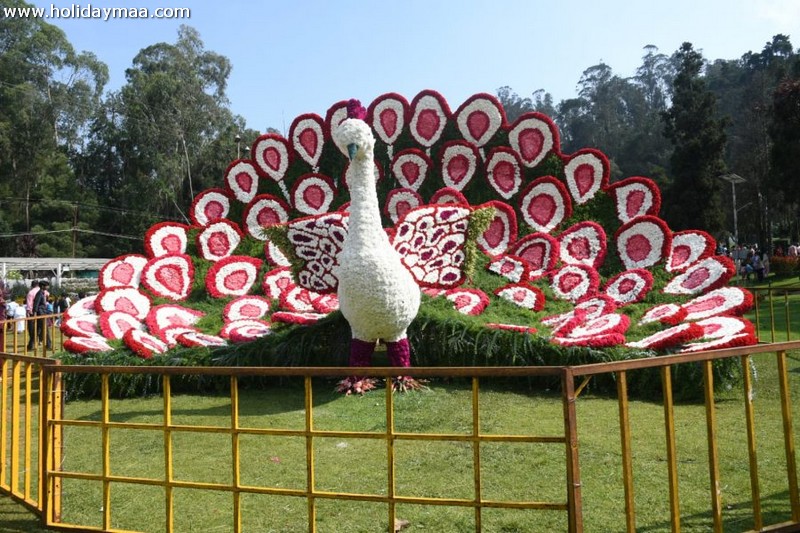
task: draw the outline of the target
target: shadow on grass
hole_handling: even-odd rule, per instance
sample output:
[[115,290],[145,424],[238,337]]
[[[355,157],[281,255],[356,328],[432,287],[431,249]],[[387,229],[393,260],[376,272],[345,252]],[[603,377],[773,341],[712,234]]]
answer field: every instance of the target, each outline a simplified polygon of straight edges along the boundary
[[[753,506],[751,501],[742,502],[733,504],[726,504],[723,497],[723,505],[722,516],[723,530],[727,533],[741,533],[754,531]],[[789,507],[790,497],[788,490],[766,496],[762,495],[761,502],[761,511],[762,521],[765,527],[783,523],[791,520],[791,511]],[[712,513],[710,511],[681,516],[681,526],[684,531],[711,531],[713,527]],[[660,531],[671,531],[671,522],[665,521],[644,526],[637,526],[637,532]]]
[[24,506],[13,500],[10,496],[0,495],[0,531],[7,533],[44,533],[52,530],[40,527],[39,518]]

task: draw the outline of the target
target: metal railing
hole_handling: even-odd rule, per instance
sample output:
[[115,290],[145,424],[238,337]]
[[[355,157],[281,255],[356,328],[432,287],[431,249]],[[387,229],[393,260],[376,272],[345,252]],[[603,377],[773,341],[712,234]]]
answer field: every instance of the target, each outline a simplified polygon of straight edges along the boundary
[[[733,444],[719,441],[712,367],[714,360],[737,358],[745,369],[741,396],[747,439],[752,531],[790,531],[800,529],[800,507],[787,352],[800,349],[798,341],[697,353],[568,367],[481,368],[411,368],[403,372],[418,378],[469,378],[471,383],[470,426],[466,431],[437,433],[397,431],[395,423],[398,406],[389,386],[385,392],[384,428],[374,431],[336,431],[316,429],[313,380],[348,375],[350,368],[210,368],[65,366],[43,359],[1,354],[3,396],[0,451],[0,489],[40,513],[46,527],[86,531],[115,531],[112,487],[127,485],[155,487],[164,492],[164,531],[176,531],[174,492],[184,489],[229,494],[232,518],[229,531],[242,532],[246,513],[241,499],[251,494],[305,500],[308,531],[317,531],[317,510],[321,502],[332,501],[383,504],[392,531],[398,505],[470,508],[475,531],[483,531],[484,513],[490,509],[516,509],[539,513],[563,513],[569,532],[585,531],[581,469],[590,460],[581,456],[577,407],[582,390],[593,376],[612,374],[616,378],[620,433],[619,446],[607,452],[621,455],[625,529],[630,533],[637,529],[636,474],[627,389],[630,374],[656,369],[662,373],[665,470],[668,476],[669,526],[674,533],[681,530],[682,521],[678,471],[680,442],[676,435],[671,370],[681,365],[701,365],[704,384],[704,410],[707,435],[708,503],[713,531],[723,532],[725,482],[720,470],[720,447]],[[524,432],[512,435],[488,433],[481,430],[480,383],[491,378],[526,378],[536,376],[559,381],[564,430],[558,435]],[[561,498],[549,501],[485,498],[483,447],[490,443],[534,443],[564,449],[565,484]],[[751,374],[751,356],[772,353],[776,357],[782,426],[788,519],[772,524],[762,511],[759,480],[764,468],[759,462]],[[470,497],[424,497],[406,494],[397,489],[396,444],[403,442],[450,442],[471,447],[473,478]],[[386,484],[383,490],[363,493],[327,490],[318,487],[315,442],[330,437],[380,442],[386,451]],[[257,427],[241,423],[239,380],[251,376],[303,377],[303,427]],[[297,488],[256,484],[242,479],[241,438],[297,437],[305,442],[305,487]],[[179,423],[173,417],[172,380],[181,375],[225,376],[230,380],[229,417],[227,424],[210,426]],[[211,435],[223,436],[230,444],[232,469],[229,482],[191,481],[177,475],[173,464],[175,439],[180,435]],[[116,421],[108,388],[113,375],[151,373],[163,381],[160,423]],[[111,469],[112,432],[120,430],[161,433],[163,470],[158,476],[124,476]],[[94,373],[101,378],[100,419],[69,419],[63,410],[61,384],[66,375]],[[62,512],[62,482],[81,480],[100,484],[101,524],[67,523]],[[69,470],[62,465],[62,456],[71,444],[61,439],[67,428],[90,428],[100,434],[101,464],[98,472]],[[398,370],[370,367],[363,373],[389,380]],[[436,474],[446,476],[446,464]]]

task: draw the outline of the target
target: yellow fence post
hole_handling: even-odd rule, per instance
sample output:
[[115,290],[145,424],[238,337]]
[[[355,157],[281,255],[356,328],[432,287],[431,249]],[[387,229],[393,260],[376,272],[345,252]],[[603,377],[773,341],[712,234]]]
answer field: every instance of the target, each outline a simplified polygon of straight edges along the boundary
[[679,533],[681,528],[680,523],[680,509],[677,464],[677,455],[675,429],[674,408],[672,385],[671,366],[665,366],[661,368],[663,397],[668,475],[670,507],[670,520],[672,533]]
[[760,486],[759,482],[754,410],[753,401],[753,392],[750,363],[750,355],[741,356],[743,374],[745,419],[746,423],[751,489],[751,496],[753,509],[754,525],[756,530],[761,530],[763,526],[760,498]]
[[563,404],[567,467],[567,493],[569,533],[579,533],[583,531],[580,471],[579,464],[579,451],[576,406],[576,399],[574,383],[574,376],[570,367],[564,367],[562,371],[562,400]]
[[790,391],[785,351],[779,351],[777,355],[778,359],[778,365],[784,436],[787,469],[789,489],[792,512],[792,520],[796,522],[800,521],[800,496],[798,492],[797,466],[795,453],[792,423],[791,395]]
[[714,533],[722,533],[722,518],[721,489],[718,452],[716,438],[717,433],[714,392],[713,369],[712,361],[706,360],[703,365],[707,435],[709,470],[711,489],[711,501]]
[[631,438],[628,403],[627,380],[627,374],[624,370],[617,373],[617,388],[622,459],[624,492],[626,515],[626,528],[629,533],[635,533],[635,508],[633,484],[633,476],[631,452]]

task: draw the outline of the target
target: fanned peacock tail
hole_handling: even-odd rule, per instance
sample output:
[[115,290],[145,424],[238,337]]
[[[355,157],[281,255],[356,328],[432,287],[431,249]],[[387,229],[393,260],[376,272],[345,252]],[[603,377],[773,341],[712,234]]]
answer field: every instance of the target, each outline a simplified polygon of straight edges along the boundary
[[[502,105],[490,94],[475,94],[453,112],[440,94],[426,89],[409,101],[393,92],[374,99],[364,117],[376,136],[374,155],[383,226],[429,301],[448,300],[454,316],[486,316],[482,326],[540,336],[558,345],[599,348],[626,345],[638,350],[687,351],[756,343],[753,325],[739,316],[752,305],[752,296],[744,289],[726,286],[735,271],[729,258],[713,255],[717,243],[701,230],[673,232],[659,216],[661,197],[656,183],[645,177],[631,177],[611,183],[608,158],[592,147],[562,154],[557,127],[549,117],[531,112],[508,124]],[[145,358],[177,346],[212,346],[253,341],[277,329],[309,325],[337,310],[334,268],[347,230],[349,198],[346,154],[333,142],[331,133],[347,116],[347,101],[339,101],[324,116],[306,113],[293,120],[287,136],[264,134],[252,144],[251,158],[231,161],[219,187],[198,193],[191,207],[191,225],[167,222],[154,225],[145,235],[145,254],[120,255],[102,268],[99,294],[76,303],[65,315],[62,328],[71,337],[64,346],[73,352],[106,351],[122,346]]]

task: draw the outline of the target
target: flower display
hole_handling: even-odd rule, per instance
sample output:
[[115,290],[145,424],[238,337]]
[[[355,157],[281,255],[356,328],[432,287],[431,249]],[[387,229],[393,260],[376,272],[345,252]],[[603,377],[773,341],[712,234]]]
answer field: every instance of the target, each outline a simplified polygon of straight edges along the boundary
[[676,325],[684,321],[687,316],[687,311],[681,305],[673,303],[666,303],[657,305],[647,310],[639,321],[640,326],[641,325],[653,322],[659,322],[668,325]]
[[504,202],[498,201],[492,201],[479,205],[476,209],[489,208],[493,208],[495,214],[487,229],[478,237],[477,242],[478,247],[485,253],[490,256],[496,256],[504,253],[508,248],[516,239],[518,229],[517,224],[516,212],[513,207]]
[[566,265],[553,272],[551,280],[551,287],[556,298],[576,302],[582,298],[593,295],[597,292],[600,280],[597,271],[590,267],[583,265]]
[[477,147],[482,147],[493,137],[506,120],[505,113],[502,106],[495,96],[484,93],[472,95],[455,111],[456,124],[462,136]]
[[252,201],[246,206],[243,216],[243,226],[247,234],[254,238],[266,241],[267,237],[264,233],[263,228],[278,224],[282,224],[289,221],[289,217],[290,207],[281,199],[272,195],[266,194],[262,194],[254,197]]
[[291,266],[291,262],[283,253],[278,246],[276,246],[272,241],[268,240],[264,242],[264,253],[266,261],[272,266],[281,267],[287,267]]
[[317,297],[306,289],[295,285],[288,287],[281,295],[279,300],[281,309],[287,311],[303,313],[311,312],[315,312],[312,300]]
[[465,141],[458,140],[456,141],[449,141],[444,144],[440,153],[440,165],[442,178],[446,187],[457,191],[461,191],[469,184],[476,172],[480,158],[478,150],[473,144]]
[[512,324],[498,323],[488,323],[484,325],[488,328],[493,329],[513,331],[523,333],[533,334],[537,332],[536,328],[532,327]]
[[735,274],[735,266],[732,260],[725,256],[714,256],[705,259],[695,264],[674,278],[664,287],[663,292],[667,294],[696,294],[718,288],[726,284]]
[[617,302],[612,298],[605,294],[596,294],[598,295],[584,297],[577,302],[574,309],[577,311],[582,310],[586,312],[586,319],[593,319],[605,314],[613,312],[617,307]]
[[681,348],[681,353],[686,353],[736,347],[741,346],[749,346],[757,343],[757,339],[752,333],[740,333],[723,336],[705,341],[687,343]]
[[702,337],[704,331],[702,327],[692,322],[686,322],[666,329],[653,334],[638,341],[628,342],[627,346],[640,349],[663,350],[681,345],[685,343]]
[[233,254],[235,250],[238,246],[243,236],[237,224],[225,219],[210,224],[197,234],[196,239],[197,248],[202,258],[211,261],[217,261]]
[[748,291],[738,287],[723,287],[698,296],[686,303],[682,306],[687,313],[685,320],[690,321],[703,319],[718,315],[737,315],[742,313],[753,306],[753,295]]
[[196,327],[190,326],[172,326],[163,329],[157,333],[161,340],[167,344],[171,348],[178,345],[177,336],[189,332],[201,332]]
[[625,344],[625,336],[620,333],[608,333],[606,334],[594,335],[579,337],[555,337],[551,338],[551,342],[563,346],[579,346],[595,348],[605,348]]
[[262,320],[250,319],[237,319],[226,323],[220,332],[220,337],[227,339],[235,343],[248,342],[270,334],[271,330],[270,324]]
[[435,192],[431,198],[429,204],[459,204],[468,206],[469,202],[463,194],[457,190],[451,187],[443,187]]
[[516,284],[508,284],[495,290],[495,295],[520,307],[533,311],[540,311],[544,308],[545,298],[541,290],[525,283],[520,283]]
[[409,123],[411,135],[419,144],[429,149],[440,139],[451,113],[447,102],[439,93],[429,90],[424,90],[417,95],[410,104],[411,116]]
[[297,179],[292,187],[291,194],[293,206],[300,212],[309,215],[318,215],[328,212],[336,193],[336,188],[332,180],[327,176],[317,173],[310,173],[302,176]]
[[206,314],[201,311],[192,309],[175,304],[160,304],[152,307],[145,320],[146,328],[152,333],[157,334],[167,328],[177,326],[192,327]]
[[313,172],[317,172],[320,158],[321,157],[324,144],[324,121],[319,115],[308,113],[299,116],[295,118],[290,127],[288,136],[295,154],[312,167]]
[[165,353],[170,348],[167,344],[157,337],[151,334],[135,328],[131,328],[126,331],[122,337],[124,344],[135,354],[144,359],[149,359],[155,354]]
[[225,346],[228,342],[221,337],[200,332],[190,331],[178,334],[175,338],[178,344],[189,348],[196,347],[204,347]]
[[[251,151],[255,168],[259,175],[270,178],[274,181],[279,182],[283,179],[289,164],[289,145],[286,139],[277,134],[268,133],[260,136],[253,142]],[[252,197],[247,200],[241,200],[245,203],[249,202]]]
[[144,242],[146,254],[150,258],[160,257],[165,255],[182,254],[186,253],[188,227],[183,224],[172,222],[164,222],[153,225],[146,233]]
[[178,301],[185,300],[189,295],[194,278],[194,268],[191,258],[187,255],[169,255],[154,258],[148,261],[143,270],[142,277],[142,283],[150,292],[156,296]]
[[338,294],[333,293],[319,295],[312,299],[311,303],[315,311],[322,314],[328,314],[339,309],[339,303]]
[[682,272],[698,261],[705,259],[713,255],[716,247],[715,240],[708,233],[697,230],[690,230],[674,233],[672,237],[672,243],[668,259],[665,265],[665,269],[669,272]]
[[508,254],[520,258],[528,263],[529,271],[529,279],[533,280],[543,276],[556,266],[560,253],[560,245],[557,239],[545,233],[536,232],[525,236],[509,247]]
[[224,189],[218,188],[211,188],[203,191],[196,195],[191,205],[189,213],[191,221],[194,225],[203,227],[213,222],[223,219],[228,216],[230,209],[231,196],[229,192]]
[[92,315],[96,314],[95,304],[97,296],[95,295],[91,295],[78,300],[65,311],[62,315],[62,320],[67,320],[70,318],[92,314]]
[[606,253],[606,233],[599,224],[589,221],[585,221],[576,224],[562,232],[558,237],[560,256],[561,261],[565,264],[574,264],[588,266],[596,269],[603,263]]
[[661,195],[657,186],[652,180],[642,177],[631,177],[617,182],[608,186],[605,190],[614,200],[618,219],[623,223],[627,223],[638,217],[646,215],[657,216],[661,206]]
[[[733,274],[731,261],[714,256],[715,239],[699,230],[673,232],[659,215],[662,198],[655,181],[636,176],[609,184],[610,162],[602,152],[584,148],[565,155],[553,120],[539,113],[525,113],[509,125],[497,97],[475,94],[452,112],[440,94],[423,90],[410,103],[394,92],[377,98],[365,108],[356,100],[336,102],[323,117],[310,113],[293,119],[288,135],[266,134],[256,139],[248,159],[237,159],[226,168],[220,188],[203,190],[194,199],[189,214],[192,226],[170,222],[153,225],[145,234],[145,255],[129,254],[110,260],[101,270],[99,296],[75,303],[62,317],[62,332],[84,340],[104,333],[143,358],[173,347],[248,342],[270,334],[276,322],[282,331],[315,322],[334,312],[323,327],[334,329],[348,321],[356,352],[367,352],[376,337],[385,341],[390,362],[408,364],[406,329],[418,310],[421,290],[430,298],[444,296],[460,313],[484,315],[461,320],[486,326],[464,330],[472,335],[498,328],[539,336],[519,349],[530,350],[544,341],[577,348],[552,353],[599,355],[594,350],[628,343],[631,356],[641,356],[641,350],[695,350],[755,343],[752,324],[736,316],[752,305],[752,295],[738,288],[723,286]],[[272,353],[282,336],[262,341],[265,352]],[[473,270],[483,265],[506,280]],[[533,312],[514,311],[502,298]],[[349,389],[368,387],[355,376]],[[69,345],[82,352],[89,349],[79,342]],[[641,317],[633,326],[628,317]]]
[[63,348],[69,352],[81,354],[96,352],[102,352],[111,351],[112,348],[103,337],[99,336],[85,337],[79,337],[75,336],[64,340],[63,344]]
[[279,267],[266,273],[263,280],[262,288],[266,297],[271,300],[279,300],[282,293],[294,284],[290,267]]
[[102,335],[98,328],[99,315],[92,313],[73,317],[66,318],[62,317],[61,331],[66,335],[70,337],[89,337]]
[[399,222],[393,244],[396,251],[400,254],[402,262],[411,272],[413,277],[421,287],[430,286],[438,286],[442,288],[452,288],[460,284],[464,278],[462,266],[466,258],[465,246],[471,208],[447,204],[446,206],[430,206],[412,211]]
[[412,210],[419,207],[423,204],[423,200],[417,192],[411,189],[404,188],[392,189],[388,194],[384,210],[384,212],[395,224]]
[[653,285],[653,276],[648,270],[642,269],[632,269],[621,272],[609,279],[602,291],[610,297],[620,306],[626,305],[641,301],[649,292]]
[[290,222],[287,226],[287,238],[293,247],[295,255],[305,262],[297,271],[297,280],[299,284],[320,293],[334,292],[338,285],[338,281],[333,271],[339,265],[337,257],[341,250],[347,234],[349,215],[337,212],[314,218],[303,218]]
[[240,296],[230,301],[225,307],[223,311],[223,319],[225,322],[236,321],[246,319],[254,320],[262,318],[268,314],[270,310],[270,301],[260,296],[248,295],[246,296]]
[[95,308],[98,313],[113,311],[121,311],[129,314],[135,317],[139,320],[143,320],[147,315],[151,307],[151,301],[146,295],[137,289],[118,287],[117,288],[107,289],[98,294],[95,304]]
[[391,165],[392,172],[394,176],[403,188],[418,191],[420,187],[424,182],[429,171],[434,166],[431,160],[425,153],[418,149],[412,148],[400,152],[395,155]]
[[460,288],[456,289],[451,289],[445,292],[444,297],[453,303],[456,310],[463,314],[475,316],[481,314],[489,303],[489,298],[484,292],[478,289],[473,289]]
[[520,160],[525,167],[532,168],[538,165],[551,153],[560,149],[560,144],[557,129],[551,120],[543,114],[533,112],[521,115],[512,125],[508,136],[510,145],[519,156]]
[[575,327],[570,331],[569,336],[577,338],[606,335],[615,333],[624,335],[630,325],[630,320],[627,315],[616,313],[607,313],[586,321],[582,324]]
[[259,174],[252,162],[244,160],[238,160],[231,163],[224,173],[225,184],[230,194],[238,201],[247,204],[253,199],[257,192],[259,179]]
[[572,213],[572,205],[566,187],[557,179],[551,176],[546,176],[535,180],[528,185],[521,195],[520,208],[524,221],[537,232],[549,233],[554,229],[565,219],[570,217]]
[[271,317],[272,322],[277,322],[302,325],[310,325],[316,323],[327,315],[311,312],[302,312],[276,311]]
[[[585,310],[576,308],[569,312],[558,315],[547,317],[547,325],[552,326],[552,337],[568,337],[572,336],[572,332],[578,327],[586,323],[587,319],[587,313]],[[541,323],[545,323],[544,319]]]
[[422,287],[421,292],[432,298],[435,298],[443,295],[447,291],[444,289],[428,287]]
[[258,277],[258,273],[262,264],[261,260],[246,256],[230,256],[216,262],[208,270],[205,283],[208,294],[215,298],[220,298],[230,296],[241,296],[248,293]]
[[656,217],[645,215],[634,219],[622,225],[615,234],[616,247],[621,261],[627,269],[649,268],[658,263],[667,256],[671,245],[671,232],[664,221]]
[[367,110],[367,122],[372,125],[373,130],[377,133],[379,138],[387,145],[389,158],[391,158],[393,153],[392,147],[402,132],[405,127],[405,117],[407,116],[409,105],[406,99],[397,93],[389,93],[381,96],[374,100]]
[[512,149],[505,147],[497,147],[492,149],[487,158],[486,165],[486,177],[490,185],[503,199],[507,200],[516,195],[522,184],[522,169],[517,154]]
[[593,198],[596,193],[608,185],[610,170],[609,162],[605,155],[595,149],[583,149],[565,159],[564,172],[569,191],[576,203],[580,205],[586,203]]
[[138,288],[140,284],[141,276],[144,267],[148,260],[145,256],[138,254],[126,254],[118,257],[108,262],[101,268],[98,281],[98,285],[101,290],[117,287],[125,287]]
[[732,316],[715,316],[696,322],[699,326],[703,327],[704,332],[703,339],[714,339],[726,337],[742,333],[747,333],[755,337],[755,326],[748,320],[740,317]]
[[510,255],[504,255],[495,258],[488,263],[487,268],[490,271],[500,275],[514,283],[518,283],[529,280],[528,263],[519,257]]
[[130,329],[142,330],[143,326],[142,322],[129,313],[118,311],[108,311],[100,313],[98,323],[99,328],[103,336],[109,339],[122,339],[123,335]]

